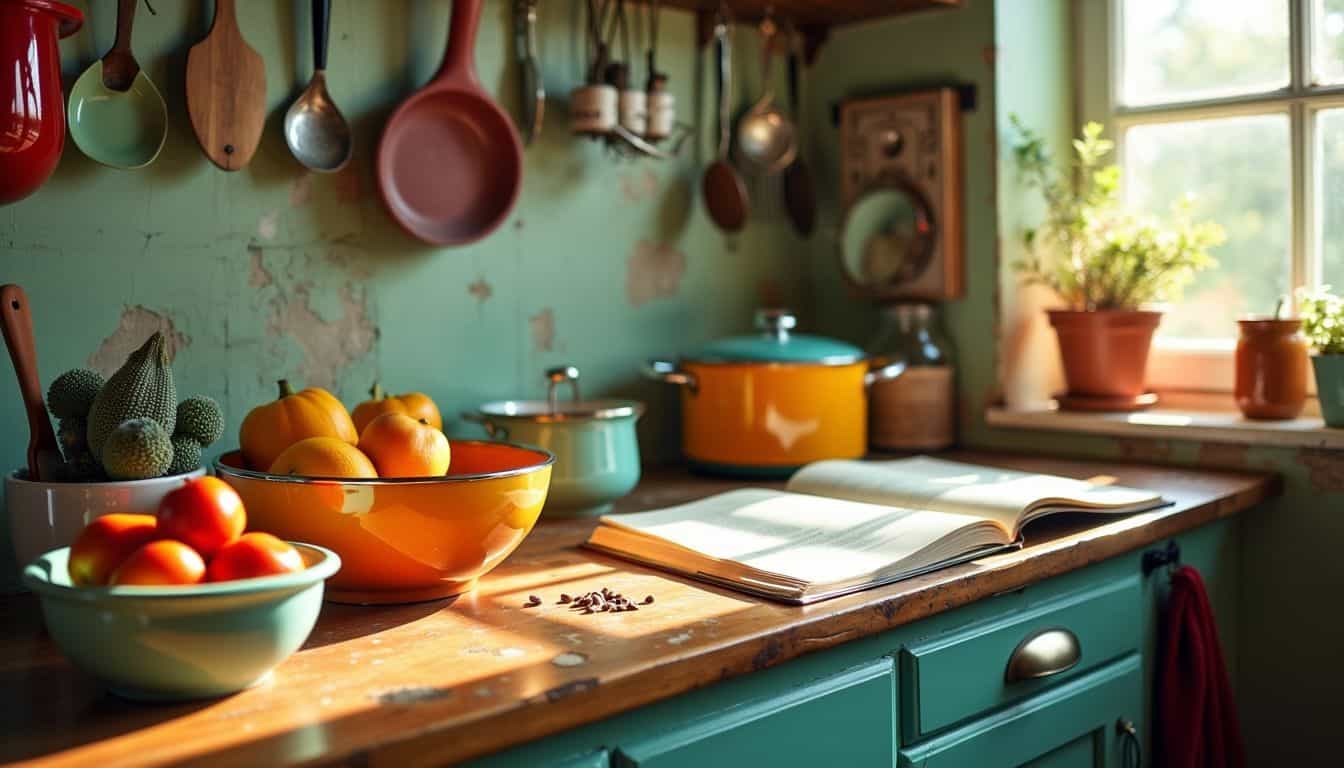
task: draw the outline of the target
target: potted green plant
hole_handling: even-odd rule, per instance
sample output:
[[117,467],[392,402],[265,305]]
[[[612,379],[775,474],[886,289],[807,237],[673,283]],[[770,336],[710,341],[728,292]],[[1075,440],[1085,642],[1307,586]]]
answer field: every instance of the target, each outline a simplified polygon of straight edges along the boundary
[[1041,194],[1045,203],[1044,221],[1024,234],[1026,255],[1012,265],[1025,281],[1053,288],[1067,306],[1046,311],[1057,334],[1068,392],[1061,405],[1091,409],[1132,409],[1144,405],[1146,367],[1153,336],[1163,313],[1150,305],[1175,299],[1197,272],[1215,264],[1209,250],[1225,240],[1218,224],[1193,222],[1187,202],[1176,205],[1168,222],[1126,211],[1119,194],[1120,169],[1105,162],[1115,145],[1102,137],[1102,127],[1093,121],[1084,126],[1081,137],[1072,142],[1074,154],[1066,172],[1057,167],[1043,139],[1013,116],[1012,120],[1019,137],[1013,152],[1025,185]]
[[1330,292],[1329,285],[1315,291],[1298,290],[1299,313],[1303,331],[1314,351],[1311,358],[1322,415],[1326,425],[1330,427],[1344,427],[1344,299]]

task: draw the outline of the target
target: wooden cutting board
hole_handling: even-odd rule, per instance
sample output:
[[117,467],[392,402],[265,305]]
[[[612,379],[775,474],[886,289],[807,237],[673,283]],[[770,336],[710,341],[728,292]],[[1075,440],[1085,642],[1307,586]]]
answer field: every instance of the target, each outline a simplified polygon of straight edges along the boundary
[[235,15],[235,0],[216,0],[213,25],[205,39],[191,48],[187,60],[186,83],[186,102],[193,129],[206,156],[221,169],[234,172],[247,165],[256,151],[264,126],[266,103],[265,67],[261,56],[243,38]]

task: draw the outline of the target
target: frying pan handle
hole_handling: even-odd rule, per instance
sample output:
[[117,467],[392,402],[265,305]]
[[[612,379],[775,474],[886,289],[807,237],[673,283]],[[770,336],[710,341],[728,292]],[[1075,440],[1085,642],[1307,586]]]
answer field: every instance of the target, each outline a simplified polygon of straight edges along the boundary
[[480,88],[474,61],[474,48],[482,6],[482,0],[453,0],[453,4],[448,42],[443,63],[435,77],[435,81],[462,80],[476,87]]
[[330,0],[313,0],[311,6],[314,66],[315,70],[325,70],[327,63],[327,54],[331,8]]

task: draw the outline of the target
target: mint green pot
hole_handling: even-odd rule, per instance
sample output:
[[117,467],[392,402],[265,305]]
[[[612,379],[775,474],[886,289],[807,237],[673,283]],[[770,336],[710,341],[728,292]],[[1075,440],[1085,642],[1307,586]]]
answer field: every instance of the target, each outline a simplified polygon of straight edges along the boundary
[[[462,418],[482,424],[491,438],[541,447],[556,455],[547,500],[541,515],[548,517],[579,517],[601,515],[609,511],[613,502],[631,492],[641,478],[641,460],[635,425],[644,411],[643,403],[630,400],[580,400],[578,392],[578,370],[571,365],[546,371],[549,382],[547,401],[503,401],[484,404],[477,411],[462,413]],[[563,401],[557,398],[557,386],[567,383],[573,388],[573,400]]]
[[1320,406],[1325,425],[1329,427],[1344,428],[1344,355],[1312,355],[1312,362]]
[[57,646],[77,667],[95,677],[115,693],[129,699],[147,701],[178,701],[224,696],[257,684],[304,643],[314,626],[322,604],[324,581],[340,568],[339,556],[323,547],[295,543],[308,566],[303,572],[226,582],[167,587],[134,586],[72,587],[67,574],[68,547],[47,552],[25,568],[23,582],[39,596],[46,626]]

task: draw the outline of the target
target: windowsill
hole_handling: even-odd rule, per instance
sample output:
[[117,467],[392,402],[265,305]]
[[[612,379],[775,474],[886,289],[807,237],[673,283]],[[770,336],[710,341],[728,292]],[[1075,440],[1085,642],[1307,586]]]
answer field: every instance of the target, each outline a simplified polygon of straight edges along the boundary
[[1214,396],[1164,395],[1165,402],[1147,410],[1130,413],[1105,413],[1062,411],[1054,408],[1035,410],[1010,410],[1000,405],[987,408],[985,421],[990,427],[1054,431],[1121,437],[1134,437],[1321,449],[1344,449],[1344,429],[1326,428],[1319,417],[1315,399],[1310,400],[1304,417],[1285,421],[1262,421],[1245,419],[1237,409],[1227,407],[1230,398],[1225,395]]

